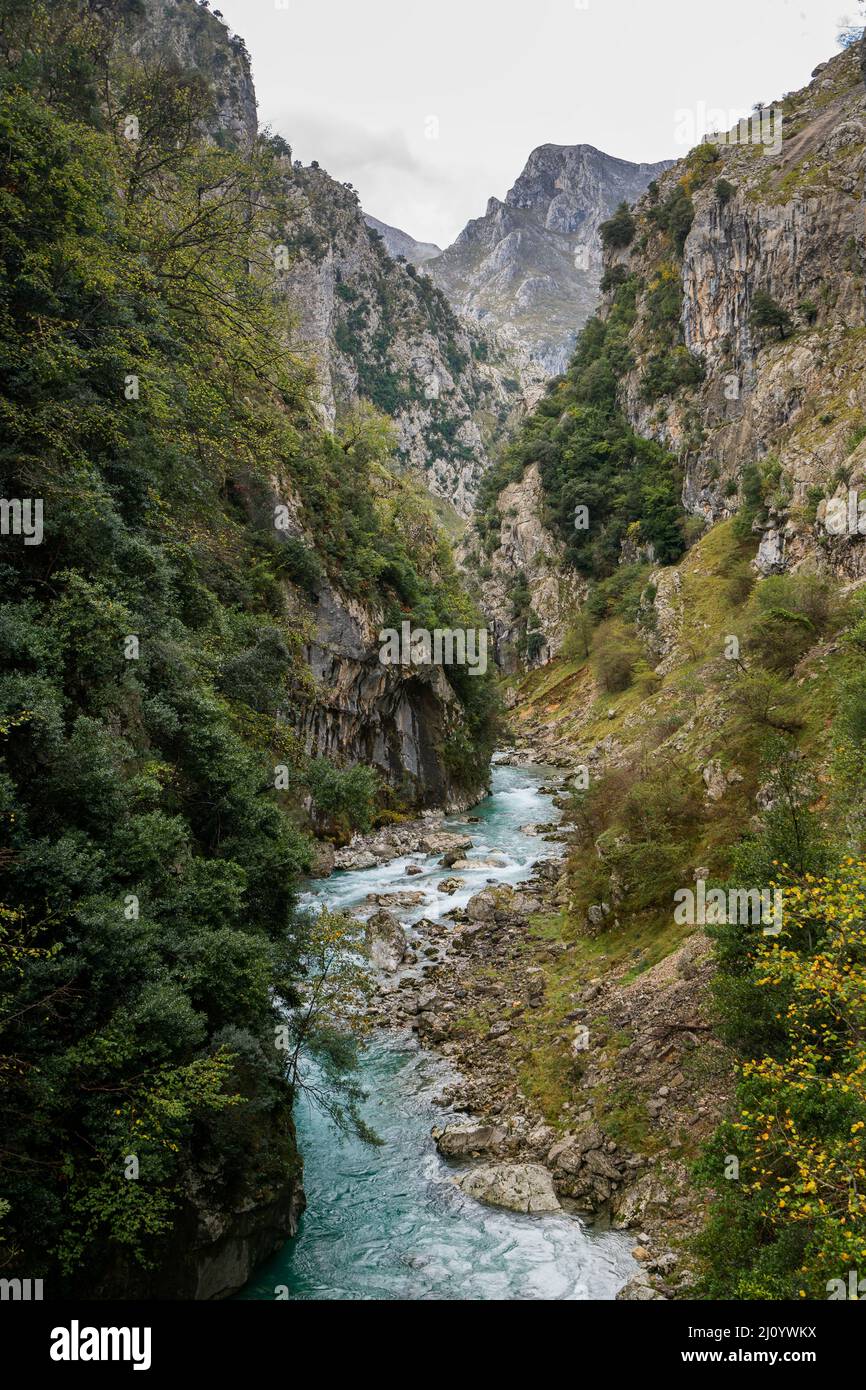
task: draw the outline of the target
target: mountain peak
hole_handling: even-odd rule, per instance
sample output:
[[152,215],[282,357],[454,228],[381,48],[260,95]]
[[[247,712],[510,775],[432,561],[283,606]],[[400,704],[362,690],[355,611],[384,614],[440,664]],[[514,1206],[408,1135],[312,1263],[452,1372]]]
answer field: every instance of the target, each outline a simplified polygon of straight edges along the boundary
[[599,228],[621,201],[634,202],[671,163],[637,164],[606,154],[590,144],[558,145],[550,143],[534,148],[504,202],[491,196],[484,216],[470,221],[450,248],[427,264],[427,271],[459,311],[494,324],[512,343],[526,351],[545,371],[555,375],[565,369],[578,331],[596,307],[602,266]]

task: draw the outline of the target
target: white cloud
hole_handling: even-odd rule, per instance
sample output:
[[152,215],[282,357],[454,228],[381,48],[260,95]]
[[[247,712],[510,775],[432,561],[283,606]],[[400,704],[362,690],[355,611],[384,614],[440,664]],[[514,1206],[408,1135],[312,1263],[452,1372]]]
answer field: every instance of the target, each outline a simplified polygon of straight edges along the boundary
[[[337,178],[355,183],[366,209],[420,239],[449,243],[470,217],[481,215],[491,193],[503,198],[533,147],[543,143],[589,143],[625,159],[654,160],[682,155],[676,136],[676,113],[685,109],[749,110],[756,100],[768,102],[804,84],[814,66],[834,53],[841,0],[728,0],[713,6],[702,0],[589,0],[586,10],[572,0],[368,0],[292,0],[287,9],[277,9],[275,0],[218,0],[225,18],[245,39],[252,55],[262,121],[287,138],[304,162],[315,158]],[[429,139],[432,117],[438,124],[438,137]]]

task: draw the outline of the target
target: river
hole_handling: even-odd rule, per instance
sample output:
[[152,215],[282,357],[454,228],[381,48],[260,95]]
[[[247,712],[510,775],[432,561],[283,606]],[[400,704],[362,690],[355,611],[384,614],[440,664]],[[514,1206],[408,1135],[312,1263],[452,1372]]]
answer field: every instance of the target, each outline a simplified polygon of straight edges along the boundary
[[[408,1034],[384,1035],[367,1047],[360,1080],[369,1095],[364,1116],[383,1142],[379,1148],[337,1135],[326,1118],[302,1099],[296,1114],[309,1205],[297,1236],[258,1272],[239,1298],[307,1300],[566,1300],[611,1299],[634,1272],[633,1240],[621,1233],[594,1232],[570,1214],[526,1216],[482,1205],[463,1195],[450,1180],[453,1169],[438,1156],[429,1132],[448,1112],[432,1102],[452,1074],[447,1061],[419,1048]],[[446,820],[445,827],[473,835],[472,857],[501,856],[506,865],[496,872],[497,883],[525,880],[534,862],[551,852],[551,845],[520,830],[524,825],[557,819],[549,800],[540,790],[550,769],[494,766],[491,795],[471,813],[481,821],[472,825],[459,815]],[[336,908],[353,908],[374,891],[422,890],[431,896],[425,906],[398,914],[407,924],[420,917],[435,918],[462,904],[486,885],[492,870],[460,874],[467,886],[451,898],[435,891],[439,880],[453,875],[434,859],[413,855],[370,870],[336,874],[310,896]],[[423,875],[406,878],[410,862],[424,867]]]

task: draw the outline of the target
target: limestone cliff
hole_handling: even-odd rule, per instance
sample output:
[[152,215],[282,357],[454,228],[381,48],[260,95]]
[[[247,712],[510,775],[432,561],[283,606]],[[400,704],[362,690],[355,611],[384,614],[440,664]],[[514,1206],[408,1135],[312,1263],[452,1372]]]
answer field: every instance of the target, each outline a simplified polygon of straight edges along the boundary
[[467,539],[462,552],[463,569],[479,583],[479,597],[492,626],[497,660],[504,673],[511,674],[522,664],[531,667],[545,664],[561,652],[563,642],[586,592],[586,584],[566,565],[562,543],[542,521],[543,491],[539,467],[532,464],[520,480],[506,486],[497,499],[498,538],[489,560],[485,558],[474,534]]
[[599,227],[623,200],[631,204],[669,164],[637,164],[611,157],[588,145],[565,146],[545,145],[535,149],[504,202],[491,197],[484,216],[469,222],[454,244],[437,259],[427,262],[429,273],[459,311],[495,328],[511,343],[526,350],[547,376],[564,371],[578,331],[595,308],[602,267]]
[[[763,574],[811,561],[851,577],[866,574],[866,556],[859,534],[834,535],[825,524],[828,501],[863,486],[866,461],[866,316],[863,311],[866,256],[862,186],[866,169],[866,101],[858,52],[852,48],[819,65],[809,86],[782,99],[774,108],[774,127],[765,116],[764,141],[742,141],[741,132],[708,142],[663,175],[637,206],[637,231],[632,245],[609,260],[640,281],[639,314],[630,339],[634,360],[623,390],[628,416],[638,431],[662,441],[676,452],[684,468],[683,502],[687,511],[711,524],[739,510],[752,469],[762,496],[754,527],[762,535],[757,565]],[[668,391],[652,364],[670,360],[670,344],[661,344],[655,312],[665,279],[678,289],[673,327],[704,380]],[[678,193],[689,197],[693,214],[679,257],[659,222],[658,212]]]

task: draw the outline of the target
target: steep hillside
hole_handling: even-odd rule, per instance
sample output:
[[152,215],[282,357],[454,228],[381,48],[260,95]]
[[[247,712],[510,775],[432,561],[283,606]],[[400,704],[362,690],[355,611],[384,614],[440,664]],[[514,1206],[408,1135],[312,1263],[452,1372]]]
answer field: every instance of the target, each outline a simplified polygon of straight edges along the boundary
[[464,519],[470,516],[480,482],[490,463],[490,450],[525,411],[519,369],[495,339],[457,317],[442,294],[414,264],[394,261],[380,235],[366,223],[355,191],[336,182],[314,164],[308,167],[286,161],[288,264],[279,271],[279,283],[286,296],[295,347],[315,360],[319,394],[326,423],[336,423],[362,398],[394,419],[400,460],[433,495],[446,501]]
[[565,146],[544,145],[532,152],[523,171],[503,202],[491,197],[484,216],[470,222],[452,246],[427,265],[430,275],[458,311],[498,330],[507,341],[525,350],[548,377],[563,371],[570,357],[577,332],[596,307],[601,270],[600,224],[610,217],[620,202],[633,203],[668,164],[635,164],[611,157],[587,145]]
[[[512,680],[507,699],[522,757],[541,757],[564,770],[563,808],[571,828],[566,870],[529,919],[532,965],[546,980],[547,1024],[536,1015],[508,1039],[517,1082],[562,1135],[547,1161],[591,1208],[639,1221],[658,1251],[624,1295],[629,1298],[821,1299],[862,1240],[866,1038],[863,1004],[864,740],[863,540],[857,524],[862,443],[864,93],[860,52],[848,51],[819,66],[809,87],[787,97],[781,146],[704,144],[652,184],[633,212],[605,228],[604,308],[584,329],[566,375],[551,386],[490,483],[473,546],[487,593],[508,585],[523,665],[540,667]],[[550,595],[580,583],[569,627]]]

